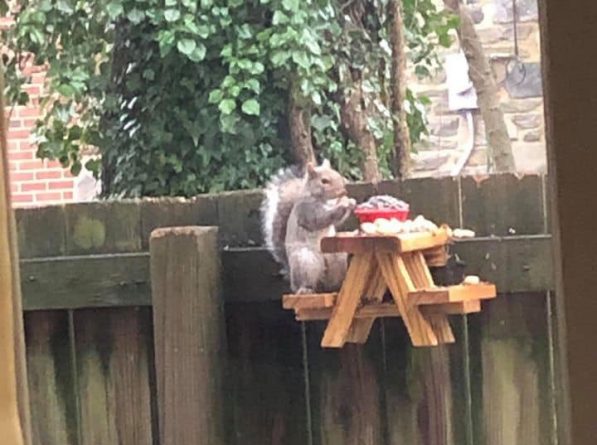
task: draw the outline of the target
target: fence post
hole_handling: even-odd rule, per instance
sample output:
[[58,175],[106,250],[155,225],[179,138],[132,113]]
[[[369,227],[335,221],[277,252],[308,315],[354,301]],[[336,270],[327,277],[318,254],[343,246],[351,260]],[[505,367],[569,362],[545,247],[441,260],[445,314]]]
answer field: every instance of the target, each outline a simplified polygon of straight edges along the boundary
[[151,233],[150,243],[151,281],[153,308],[155,356],[160,437],[161,445],[199,444],[206,445],[221,445],[225,444],[223,427],[224,415],[223,387],[225,344],[223,309],[220,288],[220,260],[217,239],[218,230],[214,227],[178,227],[157,229]]

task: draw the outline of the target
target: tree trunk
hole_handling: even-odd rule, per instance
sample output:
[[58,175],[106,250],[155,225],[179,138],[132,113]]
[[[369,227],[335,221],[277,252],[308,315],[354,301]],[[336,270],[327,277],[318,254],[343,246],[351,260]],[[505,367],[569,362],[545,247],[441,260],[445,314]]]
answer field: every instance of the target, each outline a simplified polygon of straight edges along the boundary
[[315,162],[315,158],[311,135],[310,116],[310,111],[297,103],[293,96],[293,92],[291,89],[289,100],[289,128],[291,144],[295,161],[300,167],[305,167],[310,162]]
[[401,4],[401,0],[389,0],[387,10],[389,27],[388,31],[392,54],[391,69],[391,109],[393,125],[394,143],[394,149],[392,165],[393,174],[398,179],[402,179],[408,176],[410,164],[411,141],[407,121],[407,116],[404,107],[404,102],[406,98],[406,62],[404,28]]
[[459,0],[444,0],[445,7],[459,16],[460,22],[457,33],[469,66],[469,75],[476,91],[481,114],[484,121],[487,141],[492,161],[497,172],[510,172],[515,171],[515,164],[510,140],[503,113],[501,109],[498,93],[498,88],[488,60],[484,52],[481,42],[475,29],[473,21],[466,7],[460,4]]
[[363,152],[363,159],[361,167],[363,175],[363,180],[371,182],[379,182],[381,178],[378,165],[376,141],[367,124],[367,114],[363,102],[363,94],[361,73],[353,69],[352,83],[351,87],[345,88],[341,95],[340,104],[340,113],[343,128],[348,136]]

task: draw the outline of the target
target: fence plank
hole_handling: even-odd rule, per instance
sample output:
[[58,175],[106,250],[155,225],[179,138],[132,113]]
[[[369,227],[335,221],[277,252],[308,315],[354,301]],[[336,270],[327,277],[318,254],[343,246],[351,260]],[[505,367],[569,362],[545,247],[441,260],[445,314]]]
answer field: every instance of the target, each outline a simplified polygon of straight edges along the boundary
[[308,423],[306,408],[300,325],[288,311],[282,311],[278,301],[264,303],[226,303],[226,319],[228,346],[229,370],[227,408],[230,418],[231,424],[227,443],[234,445],[256,444],[265,445],[309,445]]
[[151,314],[149,309],[125,308],[116,309],[82,310],[75,313],[76,348],[78,367],[78,378],[81,412],[82,445],[127,445],[152,444],[154,435],[152,428],[151,375]]
[[530,175],[519,178],[513,175],[505,174],[490,176],[480,181],[474,178],[469,177],[461,179],[463,220],[466,227],[476,231],[478,236],[487,236],[494,235],[498,236],[536,234],[544,233],[545,227],[543,201],[543,192],[542,177],[538,175]]
[[467,431],[470,427],[466,406],[467,389],[466,382],[465,355],[467,351],[466,339],[462,331],[461,317],[450,317],[457,343],[429,348],[413,348],[401,319],[387,319],[383,321],[385,345],[385,383],[386,415],[388,427],[388,445],[408,444],[413,445],[459,445],[469,444]]
[[512,296],[508,298],[500,297],[487,303],[481,313],[469,316],[469,325],[471,348],[472,388],[474,420],[475,443],[486,445],[537,445],[550,443],[555,436],[554,424],[552,379],[550,372],[548,313],[545,294]]
[[309,362],[313,434],[313,443],[317,445],[377,445],[385,443],[385,423],[382,394],[383,383],[382,370],[382,351],[380,335],[380,323],[378,320],[374,325],[367,343],[363,345],[347,344],[341,349],[325,349],[320,346],[325,326],[325,322],[311,322],[307,324],[308,342],[308,358]]
[[217,228],[210,227],[159,228],[152,233],[150,243],[154,335],[160,438],[161,445],[193,444],[220,445],[225,444],[224,437],[222,387],[223,374],[225,370],[223,356],[225,349],[223,306],[220,289],[220,265],[218,251]]
[[[97,253],[136,252],[141,251],[141,229],[140,204],[136,201],[99,201],[99,202],[71,204],[65,206],[66,224],[66,245],[68,254],[73,255]],[[43,230],[42,226],[37,230]]]
[[75,398],[75,379],[71,365],[72,359],[69,341],[68,318],[66,311],[38,311],[25,314],[26,343],[28,375],[32,424],[32,441],[34,445],[77,445],[77,422],[78,416]]

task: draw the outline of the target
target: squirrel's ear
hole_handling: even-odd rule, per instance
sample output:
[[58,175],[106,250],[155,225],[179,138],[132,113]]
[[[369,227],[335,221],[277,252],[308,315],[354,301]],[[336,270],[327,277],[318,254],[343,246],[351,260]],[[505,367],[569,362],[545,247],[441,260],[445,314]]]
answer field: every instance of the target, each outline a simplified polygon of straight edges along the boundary
[[314,177],[316,174],[316,169],[315,165],[311,162],[308,162],[306,166],[307,173],[309,177]]
[[328,159],[324,159],[321,165],[322,168],[327,169],[331,169],[331,165]]

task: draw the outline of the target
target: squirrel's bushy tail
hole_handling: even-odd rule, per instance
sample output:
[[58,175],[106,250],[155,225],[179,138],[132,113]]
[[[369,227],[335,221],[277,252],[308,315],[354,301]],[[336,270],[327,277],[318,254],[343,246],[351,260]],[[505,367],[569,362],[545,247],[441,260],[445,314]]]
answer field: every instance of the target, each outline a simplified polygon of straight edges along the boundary
[[265,191],[265,197],[261,206],[261,217],[262,229],[266,246],[268,250],[277,262],[282,265],[282,272],[285,276],[288,271],[288,262],[285,247],[285,239],[288,219],[295,203],[300,197],[302,193],[306,179],[305,174],[297,167],[292,167],[280,170],[269,182],[266,186]]

